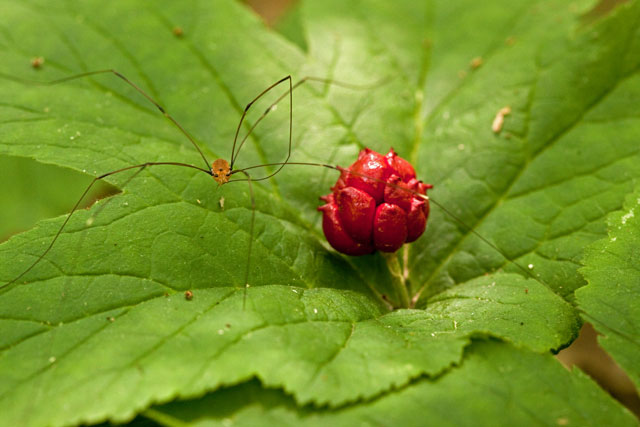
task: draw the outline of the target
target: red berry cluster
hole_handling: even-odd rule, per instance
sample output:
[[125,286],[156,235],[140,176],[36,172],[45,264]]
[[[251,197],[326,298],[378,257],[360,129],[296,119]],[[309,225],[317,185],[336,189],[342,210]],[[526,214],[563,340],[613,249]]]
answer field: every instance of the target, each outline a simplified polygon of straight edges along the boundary
[[414,169],[409,162],[399,156],[391,149],[385,156],[367,148],[361,151],[357,161],[342,171],[330,194],[320,197],[327,203],[317,209],[323,213],[323,231],[329,243],[338,251],[348,255],[363,255],[373,253],[376,249],[385,252],[394,252],[404,244],[418,239],[424,233],[429,212],[428,200],[417,194],[426,195],[426,190],[433,187],[417,180]]

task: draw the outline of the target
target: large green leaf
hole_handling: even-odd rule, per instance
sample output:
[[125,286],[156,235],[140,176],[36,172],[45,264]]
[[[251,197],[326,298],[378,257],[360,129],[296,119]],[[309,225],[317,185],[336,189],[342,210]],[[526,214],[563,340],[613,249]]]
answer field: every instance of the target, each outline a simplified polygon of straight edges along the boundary
[[[569,372],[549,355],[536,355],[493,343],[484,343],[472,346],[463,365],[452,369],[451,373],[433,381],[417,381],[400,391],[363,404],[330,411],[296,407],[294,402],[281,392],[261,389],[254,383],[228,388],[194,401],[173,403],[148,411],[145,415],[166,425],[292,425],[344,426],[359,425],[434,425],[438,426],[519,425],[637,425],[630,412],[621,412],[610,396],[579,371]],[[515,376],[521,381],[512,381]]]
[[576,293],[578,305],[584,312],[584,318],[593,324],[603,336],[599,337],[599,341],[603,348],[610,353],[628,374],[638,389],[640,389],[640,332],[637,327],[640,323],[640,261],[637,256],[640,251],[640,222],[638,218],[640,201],[640,191],[636,191],[628,198],[623,211],[615,212],[608,217],[609,229],[608,238],[599,241],[590,246],[585,259],[585,267],[581,270],[589,282],[588,286],[582,288]]
[[[30,397],[36,394],[48,405],[66,409],[60,419],[81,419],[78,407],[97,418],[111,414],[126,418],[133,409],[143,408],[152,396],[156,400],[173,396],[190,397],[225,384],[239,383],[255,376],[271,387],[281,387],[294,394],[300,403],[340,404],[366,397],[372,397],[422,374],[436,375],[458,362],[471,334],[492,334],[540,351],[557,347],[568,341],[576,326],[565,319],[572,319],[570,306],[534,282],[526,295],[522,279],[505,277],[503,287],[486,278],[470,282],[425,310],[397,311],[386,315],[366,298],[354,293],[320,288],[309,290],[284,286],[263,286],[249,294],[249,307],[242,311],[242,295],[229,288],[199,289],[190,302],[180,295],[163,297],[164,288],[150,283],[134,295],[123,293],[122,288],[132,283],[130,279],[99,278],[78,297],[69,295],[64,317],[47,312],[47,318],[56,323],[55,332],[42,333],[52,328],[41,327],[29,332],[29,340],[7,329],[5,347],[17,341],[21,344],[4,352],[3,365],[7,368],[19,366],[19,371],[5,371],[6,379],[0,387],[0,391],[12,405],[7,411],[17,420],[34,405]],[[50,281],[42,290],[44,298],[67,293],[74,284]],[[95,301],[108,294],[112,310],[95,312]],[[20,309],[6,309],[2,314],[5,319],[20,319]],[[105,400],[85,401],[87,395],[103,393],[111,397]],[[24,304],[29,304],[29,294],[15,297]],[[42,382],[56,385],[40,390]],[[74,395],[78,405],[69,404]]]
[[[321,76],[364,85],[387,78],[387,83],[365,91],[309,83],[294,91],[293,160],[348,165],[363,146],[385,152],[390,145],[414,163],[423,180],[434,183],[433,197],[520,265],[530,265],[539,281],[523,278],[520,270],[483,241],[435,207],[426,234],[402,254],[417,309],[388,312],[387,301],[400,301],[381,256],[350,258],[331,252],[321,234],[316,197],[327,192],[336,175],[327,169],[290,165],[269,181],[255,183],[256,216],[248,296],[242,309],[251,213],[247,183],[217,187],[210,177],[192,169],[160,165],[107,178],[124,192],[75,214],[47,257],[15,285],[0,290],[0,410],[6,424],[66,424],[128,419],[153,403],[191,397],[257,377],[264,386],[284,389],[296,404],[357,406],[367,399],[399,398],[415,378],[436,388],[455,364],[465,363],[470,340],[497,337],[525,354],[559,349],[574,338],[579,324],[572,306],[573,291],[583,283],[576,269],[584,245],[604,235],[606,213],[618,208],[640,172],[636,134],[640,126],[630,93],[639,91],[638,3],[632,1],[593,23],[580,27],[578,17],[589,3],[539,2],[333,2],[303,2],[299,16],[307,37],[308,53],[271,31],[242,6],[232,2],[29,1],[0,3],[0,46],[3,51],[3,74],[46,81],[93,69],[116,68],[158,100],[194,136],[209,159],[229,155],[236,125],[245,105],[268,85],[288,74]],[[44,88],[0,78],[0,154],[21,155],[95,175],[148,161],[204,163],[188,141],[141,96],[111,74]],[[286,100],[258,126],[239,156],[237,167],[280,161],[286,156],[289,105]],[[63,217],[46,221],[0,246],[0,281],[12,280],[43,252],[63,222]],[[513,109],[499,134],[490,130],[494,115],[507,104]],[[284,87],[251,110],[243,134]],[[45,57],[43,69],[30,69],[32,56]],[[509,385],[528,380],[518,372],[504,381]],[[477,70],[468,64],[476,56],[484,59]],[[175,25],[185,29],[182,39],[171,33]],[[193,290],[193,301],[183,299],[184,290]]]

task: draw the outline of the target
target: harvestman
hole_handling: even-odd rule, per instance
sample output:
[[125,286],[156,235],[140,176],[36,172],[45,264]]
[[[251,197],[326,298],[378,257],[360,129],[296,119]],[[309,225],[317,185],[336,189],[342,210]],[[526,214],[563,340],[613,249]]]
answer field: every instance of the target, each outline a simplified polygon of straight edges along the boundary
[[[2,76],[24,83],[50,86],[78,79],[100,74],[113,74],[134,89],[155,106],[191,143],[205,163],[206,168],[179,162],[147,162],[125,167],[104,173],[94,178],[85,190],[70,212],[46,249],[35,261],[14,279],[0,286],[0,290],[7,287],[16,282],[33,269],[50,251],[75,211],[79,208],[82,201],[96,182],[113,175],[130,170],[136,169],[141,170],[150,166],[175,166],[191,168],[205,173],[210,176],[220,185],[236,181],[248,181],[252,213],[250,224],[247,257],[244,280],[243,308],[246,302],[246,295],[248,284],[255,218],[255,200],[252,186],[252,182],[266,180],[280,172],[285,165],[290,164],[320,166],[335,169],[340,169],[330,165],[296,162],[288,162],[291,155],[293,112],[293,90],[308,81],[313,81],[356,89],[364,88],[364,86],[357,86],[333,80],[308,76],[293,84],[291,76],[289,75],[275,82],[261,92],[250,102],[246,106],[242,114],[235,133],[230,162],[224,159],[217,159],[211,164],[193,138],[176,119],[167,112],[164,108],[142,89],[122,74],[112,68],[82,73],[47,82],[36,82],[5,75]],[[288,94],[289,100],[289,127],[288,148],[285,160],[281,162],[256,165],[241,169],[232,169],[235,163],[240,150],[256,127]],[[242,140],[238,144],[238,136],[245,118],[252,105],[269,92],[284,82],[288,82],[288,90],[271,104],[250,128]],[[253,179],[246,170],[270,166],[277,166],[276,170],[264,177]],[[231,179],[232,175],[242,173],[246,178],[238,179]]]
[[[255,218],[255,201],[252,182],[266,180],[280,172],[285,165],[304,165],[329,168],[343,172],[343,168],[327,164],[304,162],[288,162],[291,155],[293,115],[293,90],[308,81],[313,81],[355,89],[363,89],[371,86],[359,86],[328,79],[307,76],[294,84],[290,75],[278,80],[258,94],[244,109],[235,133],[230,162],[224,159],[217,159],[211,163],[191,136],[163,107],[144,91],[122,74],[113,69],[105,69],[78,74],[47,82],[35,82],[4,75],[4,77],[24,83],[50,86],[94,75],[111,73],[133,88],[155,106],[168,120],[172,122],[191,143],[205,163],[206,168],[179,162],[147,162],[129,166],[101,174],[93,179],[74,206],[44,252],[27,268],[15,278],[0,286],[0,290],[16,282],[34,268],[50,251],[72,216],[95,183],[107,177],[123,172],[136,169],[141,170],[149,166],[167,165],[191,168],[205,173],[210,176],[220,185],[237,181],[248,181],[252,213],[250,224],[246,266],[244,280],[243,307],[245,306],[248,285]],[[232,169],[241,148],[257,126],[288,94],[289,98],[289,131],[287,155],[284,161],[251,166],[241,169]],[[288,82],[289,89],[271,104],[250,128],[242,140],[238,143],[239,132],[249,109],[263,96],[284,82]],[[466,224],[454,214],[432,198],[409,190],[403,189],[429,200],[441,209],[449,216],[520,269],[529,277],[546,286],[526,268],[509,257],[506,253]],[[270,166],[278,166],[275,171],[264,177],[252,179],[247,170]],[[230,179],[232,175],[242,173],[246,177],[242,179]],[[372,180],[377,180],[372,177],[365,177]]]

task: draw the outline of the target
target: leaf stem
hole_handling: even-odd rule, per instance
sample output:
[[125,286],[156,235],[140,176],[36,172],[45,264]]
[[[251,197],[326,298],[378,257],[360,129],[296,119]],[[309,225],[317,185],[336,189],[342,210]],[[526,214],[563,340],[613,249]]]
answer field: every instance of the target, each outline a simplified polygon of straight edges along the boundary
[[401,301],[401,308],[409,308],[411,303],[406,285],[406,281],[401,268],[397,255],[393,253],[380,252],[385,259],[392,279],[392,284],[397,293],[400,297]]

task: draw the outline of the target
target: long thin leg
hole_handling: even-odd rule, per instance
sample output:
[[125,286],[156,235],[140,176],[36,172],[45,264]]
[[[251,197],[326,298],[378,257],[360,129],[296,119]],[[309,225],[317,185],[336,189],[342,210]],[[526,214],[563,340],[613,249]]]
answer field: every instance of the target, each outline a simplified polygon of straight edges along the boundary
[[210,168],[210,163],[198,145],[189,133],[156,101],[138,86],[120,73],[113,69],[105,69],[103,70],[91,71],[66,77],[48,82],[42,82],[19,78],[2,73],[0,75],[5,78],[23,83],[39,85],[50,86],[77,79],[99,74],[111,73],[122,80],[137,91],[149,101],[170,121],[183,133],[196,149],[204,161],[207,168]]
[[129,170],[138,168],[141,169],[149,166],[166,165],[186,167],[195,169],[211,175],[211,171],[209,169],[205,169],[188,164],[175,162],[147,162],[142,164],[134,165],[108,172],[94,178],[87,188],[85,190],[57,232],[49,245],[45,250],[29,267],[16,277],[0,287],[0,290],[9,286],[17,281],[34,268],[47,254],[49,252],[67,224],[73,214],[78,208],[84,198],[96,182],[110,176]]
[[[257,126],[270,112],[275,110],[276,105],[289,95],[290,103],[289,116],[289,132],[287,156],[284,162],[280,163],[268,164],[271,165],[279,165],[278,169],[267,176],[259,179],[253,179],[253,181],[259,181],[270,178],[278,173],[288,162],[291,155],[292,143],[292,113],[293,109],[292,102],[292,91],[308,81],[334,85],[355,90],[363,90],[377,87],[384,83],[387,79],[368,85],[356,85],[330,79],[308,76],[306,76],[293,85],[289,77],[290,86],[288,90],[273,102],[255,122],[239,144],[238,148],[235,152],[235,157]],[[234,148],[240,126],[249,107],[267,92],[288,78],[284,78],[274,84],[268,88],[252,101],[247,106],[238,127],[234,141]],[[234,156],[231,165],[232,169],[235,158]]]
[[[274,83],[265,89],[250,102],[246,106],[243,112],[235,133],[230,163],[231,170],[232,169],[240,150],[244,144],[244,143],[255,127],[255,125],[253,126],[236,149],[236,144],[240,129],[248,111],[254,103],[271,90],[287,80],[289,81],[290,93],[292,92],[292,80],[290,74]],[[289,139],[291,142],[292,116],[292,105],[290,105],[290,134]],[[292,102],[292,96],[290,96],[290,102]]]
[[[323,167],[335,170],[342,172],[344,170],[339,166],[335,166],[327,164],[316,163],[308,162],[290,162],[279,162],[257,165],[256,165],[241,169],[232,171],[232,173],[244,173],[246,176],[246,171],[249,170],[263,167],[276,166],[280,166],[280,170],[284,165],[299,165],[312,166]],[[258,178],[254,178],[250,179],[254,182],[268,179],[273,176],[273,174],[267,175],[269,176]],[[247,179],[242,179],[237,179],[227,181],[232,182],[247,181]]]
[[255,218],[255,199],[253,191],[251,179],[250,175],[247,172],[243,171],[242,172],[247,178],[249,188],[251,203],[252,214],[251,215],[250,229],[248,246],[247,259],[245,270],[244,282],[243,305],[243,311],[246,305],[247,290],[249,286],[248,279],[249,279],[250,267],[251,255],[253,239],[254,228]]

